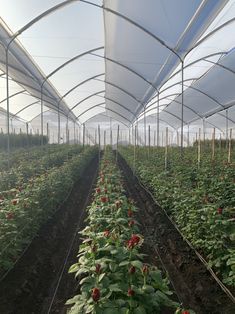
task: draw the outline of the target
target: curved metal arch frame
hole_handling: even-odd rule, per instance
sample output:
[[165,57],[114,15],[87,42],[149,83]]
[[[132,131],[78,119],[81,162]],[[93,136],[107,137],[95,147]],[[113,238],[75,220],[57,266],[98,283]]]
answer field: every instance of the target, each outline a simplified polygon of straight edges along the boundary
[[18,112],[13,115],[16,116],[23,111],[32,106],[36,104],[39,104],[40,102],[40,100],[36,101],[32,103],[29,104],[23,108],[18,111]]
[[[128,128],[130,127],[122,121],[116,118],[114,118],[114,119],[122,124]],[[100,115],[110,118],[110,116],[106,115],[103,113],[99,113],[96,115]],[[85,123],[89,123],[89,119],[90,120],[96,116],[94,116],[92,117],[88,119],[87,119]]]
[[[104,96],[103,98],[108,100],[118,105],[123,108],[123,109],[127,111],[135,117],[137,116],[133,113],[133,112],[123,105],[115,100],[111,98]],[[99,97],[103,97],[101,96],[99,95]],[[106,109],[108,109],[107,106]]]
[[[61,7],[73,2],[75,2],[67,0],[69,1],[64,1],[64,2],[44,12],[39,16],[35,18],[35,19],[31,21],[25,26],[13,35],[9,44],[19,35],[39,20],[47,15],[48,15]],[[112,10],[111,10],[90,2],[88,1],[80,0],[80,2],[86,3],[105,9],[110,12],[119,16],[123,18],[129,22],[140,28],[144,31],[148,31],[127,17],[120,14],[119,13]],[[169,47],[167,47],[163,41],[159,41],[159,38],[154,38],[157,40],[167,48],[171,50],[174,53],[180,58],[176,52]],[[151,33],[148,35],[153,36],[155,36]],[[215,30],[212,32],[214,33],[219,29]],[[196,45],[191,49],[191,50],[195,48]],[[203,38],[203,41],[207,39],[205,38]],[[218,27],[221,29],[222,27],[223,26]],[[209,37],[209,34],[206,36]],[[199,45],[198,43],[197,47]]]
[[[86,113],[90,110],[91,110],[96,107],[98,107],[105,104],[105,102],[101,102],[101,103],[95,105],[91,107],[90,107],[77,116],[76,115],[76,119],[79,119],[82,115]],[[105,106],[104,109],[106,109]]]
[[[101,90],[103,91],[99,91],[91,94],[86,97],[80,101],[69,110],[73,110],[79,105],[83,102],[87,100],[88,99],[92,98],[94,96],[102,97],[103,98],[113,102],[121,107],[125,110],[132,114],[135,118],[136,116],[133,112],[123,105],[116,101],[112,99],[105,96],[101,96],[100,94],[105,92],[105,90]],[[108,109],[107,106],[106,109]]]

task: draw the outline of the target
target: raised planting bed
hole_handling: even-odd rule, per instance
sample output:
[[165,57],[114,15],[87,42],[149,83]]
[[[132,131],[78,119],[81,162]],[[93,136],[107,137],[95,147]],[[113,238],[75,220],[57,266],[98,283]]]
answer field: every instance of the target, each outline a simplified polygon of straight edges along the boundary
[[70,267],[70,273],[75,273],[75,278],[79,283],[76,294],[72,298],[67,301],[68,309],[68,313],[73,314],[84,313],[103,314],[114,313],[132,314],[144,313],[148,314],[165,313],[194,313],[194,312],[178,308],[179,304],[173,300],[173,292],[169,289],[168,280],[157,267],[149,263],[150,259],[143,251],[145,240],[140,231],[138,222],[135,217],[138,210],[131,199],[127,197],[123,188],[122,177],[114,161],[113,155],[110,151],[106,151],[100,167],[100,173],[92,204],[88,208],[87,226],[80,233],[83,239],[78,252],[78,261]]

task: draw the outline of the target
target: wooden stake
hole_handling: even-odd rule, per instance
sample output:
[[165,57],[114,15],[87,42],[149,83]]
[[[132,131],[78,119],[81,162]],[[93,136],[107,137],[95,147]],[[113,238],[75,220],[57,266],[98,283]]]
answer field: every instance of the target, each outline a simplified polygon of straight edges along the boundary
[[198,141],[198,169],[200,167],[201,157],[201,128],[199,128]]
[[231,155],[232,141],[232,129],[230,129],[229,141],[228,150],[228,163],[231,163]]
[[166,127],[166,138],[165,136],[166,140],[166,142],[165,145],[166,143],[165,148],[165,170],[167,170],[168,162],[168,127]]
[[212,139],[212,161],[214,161],[215,157],[215,128],[213,128]]

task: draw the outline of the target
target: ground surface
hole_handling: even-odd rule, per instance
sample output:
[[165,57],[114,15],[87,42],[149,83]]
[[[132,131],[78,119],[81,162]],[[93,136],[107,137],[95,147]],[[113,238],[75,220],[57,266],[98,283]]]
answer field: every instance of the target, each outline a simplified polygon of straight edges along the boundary
[[[50,313],[65,314],[67,310],[63,303],[74,294],[77,285],[73,275],[68,274],[68,268],[75,262],[79,243],[78,229],[82,229],[84,225],[85,209],[91,200],[93,185],[96,181],[98,165],[98,158],[95,158],[84,172],[84,176],[76,184],[68,200],[47,224],[43,226],[39,234],[16,266],[0,284],[0,314],[46,314]],[[139,183],[124,160],[119,155],[118,162],[124,176],[124,184],[127,195],[134,199],[139,210],[137,218],[141,225],[141,230],[145,237],[145,242],[143,250],[148,256],[147,261],[158,266],[168,273],[171,281],[172,287],[176,292],[174,297],[176,301],[183,302],[184,306],[193,309],[198,314],[235,314],[235,307],[230,300],[222,291],[194,253],[183,240],[178,232],[170,222],[161,209],[156,205],[151,197]],[[170,310],[164,310],[162,314],[171,314]]]

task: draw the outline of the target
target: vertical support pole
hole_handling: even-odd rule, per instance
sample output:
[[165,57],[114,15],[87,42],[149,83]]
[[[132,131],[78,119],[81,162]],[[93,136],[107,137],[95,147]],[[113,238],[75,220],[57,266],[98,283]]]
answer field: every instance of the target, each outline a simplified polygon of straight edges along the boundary
[[161,146],[160,145],[160,139],[159,134],[160,136],[159,132],[160,128],[160,112],[159,114],[160,108],[159,97],[159,93],[158,91],[157,100],[157,147]]
[[215,155],[215,128],[213,128],[212,139],[212,160],[214,163]]
[[97,130],[95,128],[95,145],[97,145]]
[[42,83],[41,90],[41,144],[43,147],[43,137],[44,129],[43,129],[44,127],[43,122],[44,124],[43,117],[43,85]]
[[111,133],[112,129],[112,119],[110,116],[110,144],[112,148],[112,133],[111,135],[112,131]]
[[9,66],[8,61],[9,44],[6,50],[6,89],[7,107],[7,117],[6,115],[7,122],[7,145],[8,163],[8,169],[10,166],[10,106],[9,89]]
[[74,135],[74,144],[76,144],[76,124],[74,120],[74,133],[73,131]]
[[222,145],[222,134],[220,132],[220,141],[219,145],[220,151],[221,153]]
[[133,166],[133,175],[135,175],[136,169],[136,153],[137,137],[137,127],[135,124],[134,133],[134,151]]
[[104,142],[103,140],[104,146],[104,151],[106,151],[106,130],[104,130]]
[[84,149],[85,143],[85,123],[83,123],[83,145],[82,143],[83,147]]
[[189,126],[188,124],[188,128],[187,139],[187,146],[188,148],[190,144],[189,135]]
[[47,133],[48,143],[49,145],[49,123],[47,121]]
[[60,129],[60,103],[58,103],[58,118],[57,116],[58,120],[58,144],[60,144],[61,135],[60,134],[61,130]]
[[100,163],[100,159],[101,155],[100,157],[101,153],[101,144],[100,129],[100,125],[98,125],[98,138],[99,152],[99,165]]
[[146,126],[146,111],[144,108],[144,144],[145,148],[147,145],[147,141]]
[[177,129],[176,133],[177,141],[177,147],[179,147],[179,133]]
[[181,64],[182,68],[181,69],[181,79],[182,77],[181,85],[181,146],[180,150],[181,154],[181,157],[183,157],[183,139],[184,123],[184,62],[182,59]]
[[153,144],[155,148],[156,144],[156,130],[154,130],[154,144]]
[[119,131],[120,129],[118,124],[117,135],[117,141],[116,154],[116,163],[118,159],[118,152],[119,138]]
[[150,134],[151,136],[151,132],[150,125],[148,127],[148,159],[150,156],[150,147],[151,143],[150,140],[151,142]]
[[110,141],[111,149],[113,149],[113,137],[112,128],[110,131]]
[[168,127],[166,127],[166,137],[165,142],[166,140],[165,147],[165,172],[167,170],[168,164]]
[[26,123],[26,129],[27,141],[27,145],[29,148],[29,126],[27,122]]
[[66,128],[66,141],[67,145],[69,142],[69,137],[68,139],[69,135],[68,137],[69,129],[69,118],[67,114]]
[[228,149],[228,109],[226,109],[226,149]]
[[199,128],[198,139],[198,168],[200,168],[201,158],[201,128]]
[[81,145],[81,127],[79,127],[79,145]]
[[128,132],[128,144],[130,147],[131,143],[131,131],[129,127]]
[[232,127],[230,130],[229,140],[228,149],[228,163],[231,163],[231,158],[232,144]]

